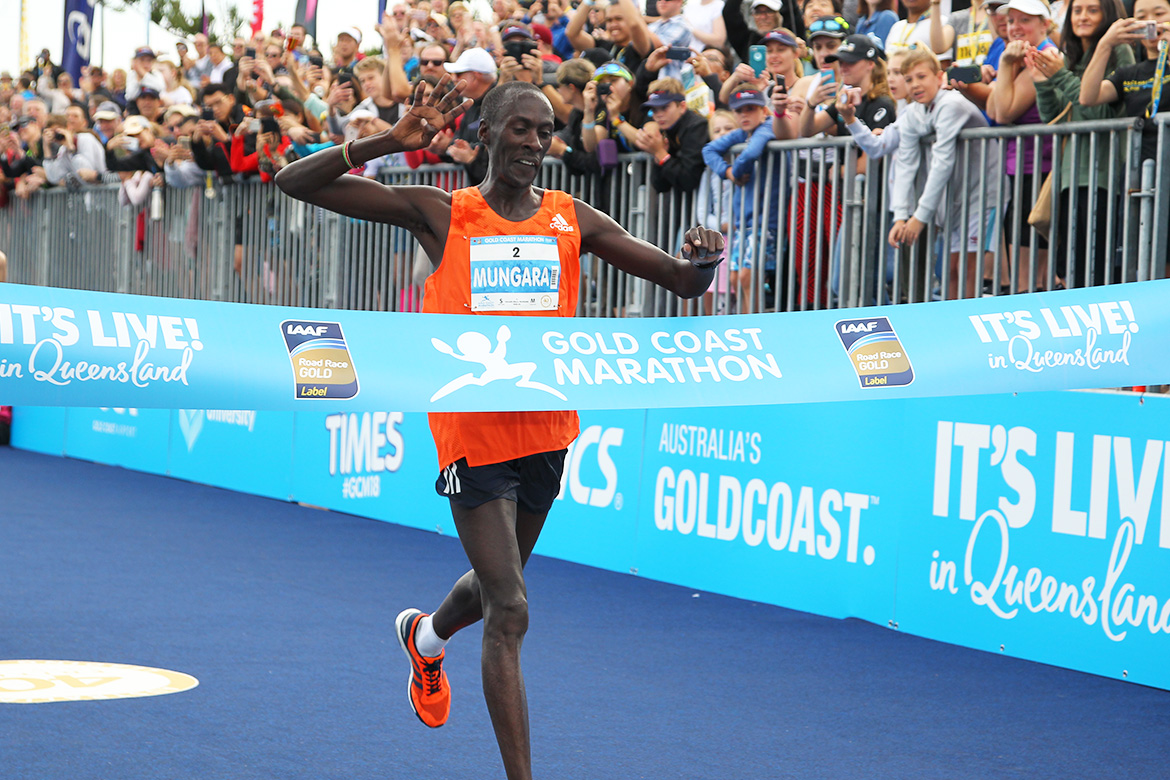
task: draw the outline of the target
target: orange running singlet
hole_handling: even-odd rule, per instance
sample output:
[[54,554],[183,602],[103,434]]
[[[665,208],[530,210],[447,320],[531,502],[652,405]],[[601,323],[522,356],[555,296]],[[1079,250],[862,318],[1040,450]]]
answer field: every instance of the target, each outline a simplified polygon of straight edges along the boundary
[[[476,186],[453,191],[450,229],[439,268],[426,280],[423,311],[429,313],[573,317],[576,311],[578,291],[580,248],[580,232],[571,195],[560,191],[546,190],[537,213],[522,222],[506,221],[491,209]],[[429,413],[429,419],[441,469],[464,457],[470,466],[491,464],[567,447],[579,434],[579,419],[576,411],[532,411],[528,412]],[[492,350],[497,346],[495,332],[488,334]]]

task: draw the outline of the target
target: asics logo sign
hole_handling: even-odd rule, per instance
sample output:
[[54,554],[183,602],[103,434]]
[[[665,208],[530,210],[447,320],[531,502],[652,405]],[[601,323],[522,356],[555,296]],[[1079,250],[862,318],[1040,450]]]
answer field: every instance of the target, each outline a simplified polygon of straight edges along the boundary
[[[584,429],[576,441],[570,445],[566,458],[566,466],[562,476],[561,494],[557,498],[564,498],[566,491],[575,503],[602,508],[610,506],[620,510],[622,506],[622,495],[617,492],[618,482],[617,468],[610,453],[610,447],[620,447],[624,437],[624,430],[620,428],[603,428],[597,424]],[[582,477],[583,468],[586,474],[593,472],[592,463],[596,463],[605,484],[599,486],[586,484]]]

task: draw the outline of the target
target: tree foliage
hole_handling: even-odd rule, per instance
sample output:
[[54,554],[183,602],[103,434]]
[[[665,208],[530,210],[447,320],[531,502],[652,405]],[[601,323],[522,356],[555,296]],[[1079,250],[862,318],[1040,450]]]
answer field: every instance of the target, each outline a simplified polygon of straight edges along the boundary
[[[189,16],[183,9],[181,0],[121,0],[121,8],[150,6],[151,21],[181,38],[188,38],[202,31],[202,18],[199,12]],[[248,22],[241,14],[235,3],[222,2],[222,13],[216,13],[209,2],[207,10],[209,19],[208,34],[212,42],[228,44]]]

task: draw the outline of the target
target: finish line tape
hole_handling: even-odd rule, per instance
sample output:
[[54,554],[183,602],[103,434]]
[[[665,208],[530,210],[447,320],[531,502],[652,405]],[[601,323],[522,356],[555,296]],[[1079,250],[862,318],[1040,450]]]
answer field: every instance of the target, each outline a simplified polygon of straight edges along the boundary
[[797,403],[1115,387],[1170,382],[1170,306],[1170,279],[1084,289],[934,303],[780,314],[634,319],[499,317],[363,312],[222,303],[0,284],[0,403],[37,406],[305,410],[479,411],[557,409],[638,409]]

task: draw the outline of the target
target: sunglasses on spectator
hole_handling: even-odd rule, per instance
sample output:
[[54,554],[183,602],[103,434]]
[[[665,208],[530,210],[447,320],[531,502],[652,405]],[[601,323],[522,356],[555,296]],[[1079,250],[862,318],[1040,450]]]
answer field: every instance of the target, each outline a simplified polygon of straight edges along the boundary
[[420,59],[420,65],[425,66],[440,66],[444,64],[447,60],[439,59]]
[[843,33],[849,31],[849,26],[846,20],[842,16],[829,19],[819,19],[813,22],[808,28],[808,34],[811,35],[818,32],[825,32],[832,33],[836,32]]

